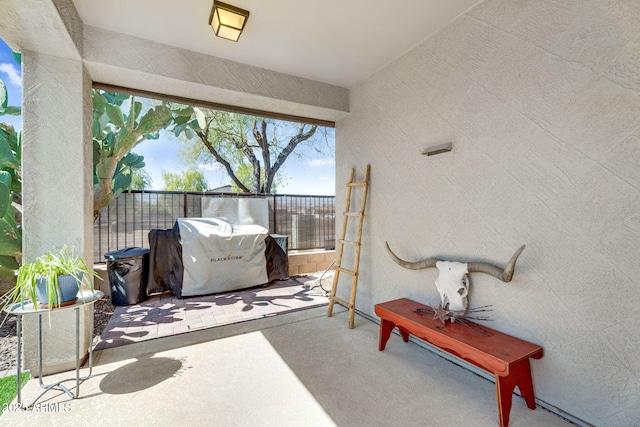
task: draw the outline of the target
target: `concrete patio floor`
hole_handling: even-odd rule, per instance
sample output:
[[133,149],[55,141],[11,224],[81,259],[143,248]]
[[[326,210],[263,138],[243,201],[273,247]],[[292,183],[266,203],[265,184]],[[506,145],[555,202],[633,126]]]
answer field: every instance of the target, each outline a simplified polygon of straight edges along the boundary
[[[498,424],[494,384],[411,342],[403,343],[399,336],[392,336],[384,352],[377,351],[378,324],[356,315],[356,329],[347,329],[347,311],[337,306],[332,318],[326,317],[326,306],[251,321],[218,327],[101,350],[94,353],[93,376],[80,385],[80,398],[72,400],[64,393],[50,390],[32,411],[4,413],[0,418],[2,425],[20,426],[73,424],[99,426],[133,425],[284,426],[493,426]],[[529,411],[522,398],[514,395],[510,426],[567,426],[571,423],[541,408]],[[29,401],[39,393],[38,381],[31,379],[23,389],[23,401]],[[72,372],[44,378],[48,383],[71,377]],[[69,381],[66,385],[71,387],[76,383]]]

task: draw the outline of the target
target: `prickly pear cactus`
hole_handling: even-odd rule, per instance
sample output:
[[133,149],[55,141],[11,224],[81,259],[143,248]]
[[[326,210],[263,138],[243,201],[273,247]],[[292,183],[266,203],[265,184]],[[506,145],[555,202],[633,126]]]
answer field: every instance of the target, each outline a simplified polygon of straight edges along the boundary
[[[0,278],[12,278],[14,271],[18,269],[22,251],[21,206],[21,196],[22,190],[20,170],[21,164],[21,132],[17,132],[11,124],[0,122]],[[0,116],[9,115],[20,115],[22,110],[18,107],[12,107],[8,105],[8,96],[5,84],[0,79]]]
[[159,132],[172,124],[178,119],[186,121],[193,113],[193,109],[178,105],[156,105],[149,108],[143,108],[143,103],[129,95],[97,90],[93,90],[93,115],[94,175],[94,221],[102,208],[108,206],[115,197],[131,186],[132,171],[144,167],[144,158],[130,151],[144,140],[159,138]]

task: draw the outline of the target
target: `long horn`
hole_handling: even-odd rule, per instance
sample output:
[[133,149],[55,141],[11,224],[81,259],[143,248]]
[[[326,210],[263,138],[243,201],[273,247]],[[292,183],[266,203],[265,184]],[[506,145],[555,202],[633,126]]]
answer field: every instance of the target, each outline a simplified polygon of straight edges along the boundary
[[411,262],[405,261],[401,259],[396,255],[393,252],[390,248],[387,241],[385,243],[388,251],[391,257],[396,263],[405,268],[415,270],[424,269],[436,266],[436,262],[441,260],[434,258],[427,259],[422,261],[415,262]]
[[517,259],[524,249],[526,245],[522,245],[511,258],[504,270],[492,264],[481,262],[468,262],[468,272],[481,272],[489,274],[504,282],[511,282],[515,269],[515,264]]

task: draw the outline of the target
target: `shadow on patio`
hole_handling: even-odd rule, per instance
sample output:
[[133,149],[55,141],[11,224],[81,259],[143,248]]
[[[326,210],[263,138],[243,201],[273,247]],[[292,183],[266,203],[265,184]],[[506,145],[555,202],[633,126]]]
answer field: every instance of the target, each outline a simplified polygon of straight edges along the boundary
[[[3,414],[2,422],[11,425],[77,424],[154,426],[161,422],[167,425],[264,426],[442,426],[493,426],[498,424],[494,384],[462,368],[411,342],[406,344],[394,334],[383,352],[377,350],[378,324],[357,315],[355,329],[347,329],[347,310],[337,307],[332,318],[327,317],[325,306],[305,310],[106,349],[95,353],[93,376],[80,386],[80,399],[72,400],[65,394],[53,391],[44,396],[38,411]],[[567,426],[568,422],[541,408],[531,411],[520,397],[514,396],[510,426]],[[23,399],[29,401],[39,390],[37,382],[31,379],[23,390]],[[51,381],[71,376],[67,373],[53,376]]]
[[[329,304],[326,294],[319,285],[319,278],[315,276],[301,276],[301,277],[275,281],[267,285],[211,295],[189,297],[182,299],[177,298],[170,293],[153,295],[146,301],[133,305],[116,307],[95,348],[99,350],[193,331],[272,316],[292,311],[311,308]],[[323,281],[323,286],[332,286],[329,274]]]

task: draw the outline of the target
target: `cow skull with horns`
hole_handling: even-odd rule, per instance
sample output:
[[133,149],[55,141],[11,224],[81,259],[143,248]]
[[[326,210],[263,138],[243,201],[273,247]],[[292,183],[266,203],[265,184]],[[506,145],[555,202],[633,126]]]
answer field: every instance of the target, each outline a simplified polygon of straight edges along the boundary
[[468,273],[481,272],[489,274],[504,282],[510,282],[514,274],[516,261],[526,246],[521,246],[511,258],[504,269],[486,262],[473,262],[465,263],[445,261],[435,258],[430,258],[422,261],[410,262],[400,259],[390,248],[387,242],[385,242],[389,253],[394,261],[401,266],[408,269],[417,270],[435,267],[440,271],[435,283],[441,299],[441,307],[451,314],[450,318],[453,322],[456,316],[463,316],[467,312],[469,285]]

